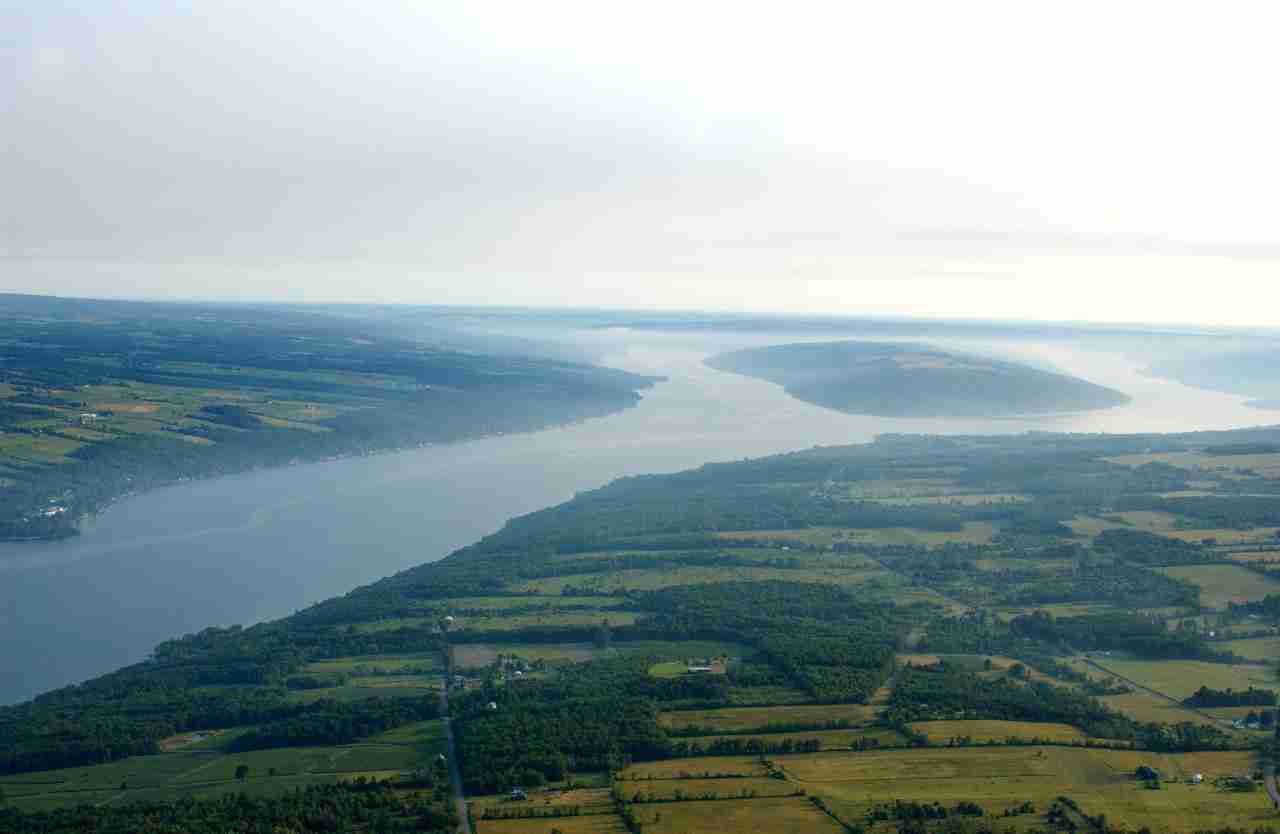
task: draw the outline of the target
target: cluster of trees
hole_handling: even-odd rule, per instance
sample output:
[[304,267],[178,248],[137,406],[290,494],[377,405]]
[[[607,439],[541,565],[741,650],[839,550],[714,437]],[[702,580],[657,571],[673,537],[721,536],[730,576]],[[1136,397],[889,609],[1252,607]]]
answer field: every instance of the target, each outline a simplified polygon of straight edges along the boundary
[[609,691],[607,681],[618,682],[619,676],[605,675],[598,682],[603,689],[591,695],[590,689],[532,682],[503,688],[498,692],[477,692],[458,700],[459,713],[454,725],[463,781],[469,791],[492,794],[516,785],[535,787],[548,780],[561,780],[571,771],[613,770],[631,761],[662,758],[669,754],[669,742],[658,724],[655,702],[620,691]]
[[248,750],[296,746],[345,744],[413,722],[433,719],[439,716],[439,698],[432,694],[413,698],[367,698],[351,702],[341,702],[325,699],[308,704],[305,711],[297,715],[265,723],[236,738],[235,747],[239,750]]
[[1184,700],[1185,704],[1196,707],[1207,708],[1250,706],[1275,706],[1277,702],[1277,693],[1271,690],[1250,687],[1242,691],[1229,688],[1225,690],[1216,690],[1202,685],[1198,690]]
[[1199,544],[1159,535],[1146,531],[1121,527],[1103,531],[1094,538],[1094,548],[1113,554],[1129,562],[1162,566],[1193,564],[1214,561],[1218,558]]
[[909,732],[906,722],[955,719],[984,719],[1066,723],[1079,727],[1092,737],[1131,742],[1140,748],[1164,752],[1225,749],[1231,746],[1231,739],[1218,727],[1187,722],[1176,724],[1142,723],[1114,711],[1094,697],[1042,682],[1021,682],[1007,678],[989,679],[943,662],[925,667],[909,666],[900,671],[884,718]]
[[918,721],[955,719],[982,719],[1066,723],[1079,727],[1095,738],[1130,739],[1137,737],[1137,723],[1111,710],[1095,698],[1042,682],[1016,682],[1005,678],[989,679],[944,662],[928,667],[906,667],[898,673],[885,718],[896,725]]
[[1009,624],[1014,633],[1053,645],[1069,646],[1079,650],[1119,650],[1147,659],[1195,659],[1211,661],[1231,661],[1232,655],[1214,650],[1197,629],[1183,628],[1169,630],[1163,618],[1123,613],[1105,613],[1056,618],[1044,611],[1038,611],[1016,617]]
[[157,752],[159,740],[176,733],[259,724],[262,745],[279,746],[289,738],[346,738],[353,739],[389,728],[388,721],[411,721],[434,716],[434,698],[400,707],[375,699],[367,705],[335,705],[326,699],[304,704],[289,698],[289,682],[309,659],[382,651],[439,649],[441,636],[415,631],[394,631],[362,636],[324,625],[314,626],[303,617],[245,628],[212,628],[158,645],[152,658],[82,684],[51,691],[27,703],[0,708],[0,774],[104,763],[129,756]]
[[433,796],[396,790],[389,785],[362,783],[338,783],[310,787],[274,797],[252,797],[240,794],[205,800],[185,799],[169,802],[145,802],[82,804],[74,808],[26,813],[0,806],[0,830],[13,834],[169,834],[271,834],[288,831],[303,834],[340,831],[360,834],[399,834],[454,831],[458,823],[451,802],[442,802]]
[[796,687],[809,692],[817,700],[832,702],[865,702],[892,672],[896,645],[910,626],[892,605],[871,603],[856,599],[838,587],[810,583],[766,582],[736,582],[670,587],[634,596],[636,606],[656,613],[640,621],[639,626],[659,629],[677,639],[724,639],[745,642],[755,647],[769,664],[782,672]]
[[971,801],[962,801],[948,810],[938,802],[930,803],[923,803],[912,801],[895,800],[892,804],[877,803],[866,811],[866,821],[870,826],[877,822],[916,820],[945,820],[952,816],[967,817],[984,817],[987,811],[980,805]]
[[1206,528],[1249,529],[1260,526],[1280,526],[1280,495],[1242,495],[1220,496],[1168,497],[1154,495],[1132,495],[1117,503],[1117,509],[1159,511],[1195,520],[1197,526]]
[[[822,740],[818,738],[804,739],[785,738],[780,740],[767,738],[735,737],[717,738],[707,742],[680,740],[669,744],[669,754],[673,757],[760,755],[782,755],[794,753],[815,753],[822,750]],[[851,746],[855,749],[868,749],[880,746],[878,740],[871,738],[861,738]]]

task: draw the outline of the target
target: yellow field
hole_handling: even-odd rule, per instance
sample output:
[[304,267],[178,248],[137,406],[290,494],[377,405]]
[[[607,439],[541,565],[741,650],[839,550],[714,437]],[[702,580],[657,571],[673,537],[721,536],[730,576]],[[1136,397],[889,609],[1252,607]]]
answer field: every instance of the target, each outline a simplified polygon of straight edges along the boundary
[[675,759],[635,764],[628,767],[621,772],[621,779],[628,781],[651,779],[681,779],[701,777],[708,775],[713,776],[763,777],[767,775],[766,769],[756,757],[746,756],[734,757],[701,757],[685,759]]
[[614,812],[614,803],[608,788],[587,788],[570,790],[549,789],[528,791],[528,802],[512,803],[506,794],[469,798],[468,803],[475,819],[479,821],[486,809],[492,808],[499,812],[523,808],[578,807],[582,815],[606,814],[611,816]]
[[475,827],[477,834],[552,834],[555,830],[567,834],[624,834],[627,830],[618,816],[614,814],[602,814],[552,819],[499,820],[486,820],[475,817]]
[[1209,608],[1224,609],[1230,603],[1241,603],[1260,600],[1269,594],[1280,593],[1280,582],[1235,565],[1214,564],[1166,567],[1156,569],[1169,576],[1192,582],[1201,588],[1201,604]]
[[[1232,652],[1243,657],[1268,662],[1280,661],[1280,637],[1273,637],[1228,641],[1214,646]],[[1273,688],[1280,688],[1280,681],[1273,681]]]
[[1099,699],[1113,709],[1139,721],[1169,723],[1193,722],[1197,724],[1217,726],[1216,722],[1202,715],[1141,690],[1136,690],[1128,694],[1105,696]]
[[732,801],[687,802],[632,806],[646,834],[714,834],[780,834],[794,832],[809,834],[840,834],[844,829],[804,797],[788,797]]
[[998,741],[1014,738],[1026,740],[1039,739],[1055,742],[1085,741],[1086,736],[1082,731],[1071,725],[1057,723],[986,720],[959,720],[955,721],[938,721],[918,722],[907,725],[914,731],[926,735],[932,744],[944,744],[949,738],[968,736],[975,742]]
[[[1087,814],[1105,813],[1110,823],[1172,831],[1218,828],[1227,825],[1248,828],[1275,824],[1276,816],[1264,791],[1229,793],[1217,791],[1210,783],[1216,776],[1248,776],[1255,770],[1251,753],[1160,754],[1065,747],[993,747],[906,750],[776,757],[789,778],[813,795],[831,799],[846,811],[865,803],[898,799],[953,804],[963,799],[977,802],[994,811],[1028,799],[1044,810],[1060,794],[1075,798]],[[1131,777],[1135,768],[1143,764],[1158,768],[1167,780],[1181,780],[1158,791],[1145,790]],[[1207,783],[1195,786],[1182,781],[1199,772],[1205,776]]]
[[893,729],[882,727],[868,727],[839,730],[799,731],[795,732],[745,735],[739,734],[699,736],[681,740],[700,743],[705,747],[708,743],[722,739],[736,739],[740,740],[755,739],[769,743],[778,743],[789,740],[794,743],[814,739],[821,740],[823,750],[853,748],[863,739],[873,741],[880,746],[898,746],[906,743],[906,739]]
[[658,719],[663,726],[669,728],[680,728],[693,726],[710,728],[714,731],[729,732],[753,729],[771,724],[809,722],[814,723],[843,720],[858,723],[873,719],[878,711],[875,707],[855,704],[809,705],[728,708],[663,712]]
[[759,777],[726,779],[677,779],[626,781],[617,783],[624,796],[630,799],[640,794],[646,797],[668,799],[681,795],[685,797],[705,797],[720,798],[752,796],[756,798],[787,796],[795,793],[796,787],[783,780]]

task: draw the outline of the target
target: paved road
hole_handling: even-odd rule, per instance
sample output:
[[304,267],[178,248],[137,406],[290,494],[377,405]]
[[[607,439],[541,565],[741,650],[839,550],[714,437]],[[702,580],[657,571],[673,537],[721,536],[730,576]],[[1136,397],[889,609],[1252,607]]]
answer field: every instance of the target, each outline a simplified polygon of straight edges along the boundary
[[460,820],[457,830],[458,834],[473,834],[472,827],[467,812],[467,805],[463,785],[458,768],[455,742],[451,724],[451,720],[448,716],[448,698],[449,676],[446,671],[444,685],[441,696],[442,710],[445,715],[443,721],[447,743],[447,763],[450,781],[452,786],[455,807]]

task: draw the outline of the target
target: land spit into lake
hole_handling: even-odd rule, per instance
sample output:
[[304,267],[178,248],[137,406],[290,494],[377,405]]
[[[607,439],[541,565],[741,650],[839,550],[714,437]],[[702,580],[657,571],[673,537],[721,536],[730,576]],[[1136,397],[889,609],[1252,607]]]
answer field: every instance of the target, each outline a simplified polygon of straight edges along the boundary
[[789,394],[807,402],[848,413],[890,417],[1000,417],[1079,412],[1120,406],[1131,401],[1126,394],[1076,377],[1011,362],[950,352],[920,344],[849,341],[787,344],[722,353],[706,360],[711,367],[768,380],[784,387]]

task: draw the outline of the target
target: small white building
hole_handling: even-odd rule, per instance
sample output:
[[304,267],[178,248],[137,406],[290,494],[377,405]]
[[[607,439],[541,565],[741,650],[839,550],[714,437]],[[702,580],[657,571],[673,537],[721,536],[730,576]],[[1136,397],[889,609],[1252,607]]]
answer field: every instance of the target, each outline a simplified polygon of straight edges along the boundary
[[486,708],[490,711],[498,711],[498,705],[492,701],[487,704]]
[[1193,784],[1201,784],[1204,780],[1204,776],[1200,772],[1193,775],[1192,780],[1191,780]]

